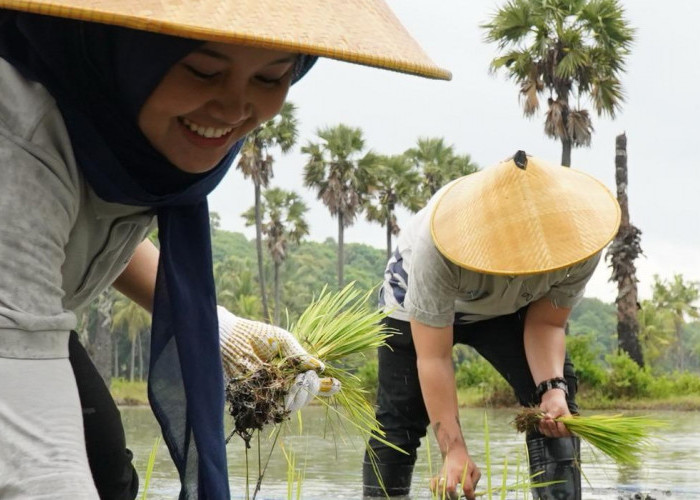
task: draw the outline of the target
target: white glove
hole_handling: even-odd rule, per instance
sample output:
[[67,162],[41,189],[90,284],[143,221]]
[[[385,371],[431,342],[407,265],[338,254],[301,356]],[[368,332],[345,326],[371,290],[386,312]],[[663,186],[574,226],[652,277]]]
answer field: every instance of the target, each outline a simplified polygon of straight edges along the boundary
[[320,378],[314,370],[323,371],[325,367],[321,361],[311,356],[299,343],[290,332],[275,326],[238,317],[218,305],[219,334],[223,368],[226,380],[249,375],[260,369],[277,355],[285,359],[295,358],[306,371],[299,373],[285,396],[285,409],[292,412],[304,407],[316,396],[330,396],[340,391],[340,382],[332,377]]

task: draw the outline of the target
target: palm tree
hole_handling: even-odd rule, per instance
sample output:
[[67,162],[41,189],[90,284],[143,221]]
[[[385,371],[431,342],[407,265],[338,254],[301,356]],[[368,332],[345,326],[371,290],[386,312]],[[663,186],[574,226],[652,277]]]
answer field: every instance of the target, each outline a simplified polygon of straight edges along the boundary
[[149,313],[140,306],[120,293],[114,304],[113,310],[112,331],[120,329],[126,329],[131,345],[130,368],[130,374],[129,378],[133,383],[134,377],[135,355],[137,345],[139,349],[139,378],[143,380],[143,358],[141,348],[140,336],[143,331],[150,327],[151,323],[151,317]]
[[363,154],[365,146],[361,129],[339,124],[339,125],[318,130],[317,135],[321,140],[320,144],[309,142],[302,148],[302,152],[308,155],[309,159],[304,168],[304,182],[306,186],[315,188],[318,192],[318,197],[327,207],[332,215],[338,218],[338,258],[337,271],[339,288],[343,287],[344,239],[344,229],[352,224],[357,216],[362,210],[362,202],[369,188],[369,173],[376,163],[376,155],[370,152]]
[[[264,199],[260,211],[263,219],[262,232],[265,237],[266,243],[274,264],[274,324],[279,324],[281,303],[280,269],[288,254],[287,250],[290,243],[298,244],[304,236],[309,234],[309,227],[303,216],[308,209],[306,205],[296,193],[276,188],[272,188],[265,191],[263,195]],[[245,214],[248,226],[254,223],[254,206]]]
[[251,178],[254,184],[256,247],[258,259],[258,270],[262,304],[265,321],[269,321],[269,313],[265,285],[263,263],[262,234],[260,216],[261,188],[268,186],[273,174],[272,170],[274,159],[270,152],[273,147],[279,147],[283,153],[289,152],[296,143],[298,134],[295,114],[296,108],[292,103],[286,101],[277,117],[261,125],[249,134],[243,147],[237,166],[242,172],[245,178]]
[[420,187],[423,204],[444,185],[454,179],[478,171],[478,166],[473,163],[469,155],[455,155],[454,147],[445,143],[444,138],[434,138],[420,137],[417,142],[417,147],[408,149],[405,153],[409,159],[422,174],[422,182]]
[[373,188],[365,202],[365,212],[368,220],[378,222],[386,228],[387,259],[391,257],[392,245],[392,235],[396,235],[400,232],[395,212],[397,206],[403,206],[412,212],[416,212],[421,206],[422,199],[419,192],[420,182],[420,175],[418,171],[406,155],[377,156],[377,165],[372,174],[372,184]]
[[255,291],[257,285],[248,260],[231,256],[224,260],[216,263],[214,267],[214,273],[217,296],[217,304],[224,306],[231,312],[240,316],[252,319],[262,319],[262,304],[260,296]]
[[635,260],[642,252],[640,243],[641,231],[630,222],[629,207],[627,192],[627,165],[626,134],[621,134],[616,139],[616,155],[615,159],[616,171],[617,198],[621,209],[621,223],[617,234],[608,249],[606,255],[612,268],[612,274],[610,281],[616,282],[618,286],[618,294],[616,299],[618,320],[617,327],[619,349],[627,353],[632,360],[640,367],[644,367],[644,358],[639,339],[640,326],[638,322],[638,295]]
[[700,308],[695,304],[700,298],[699,282],[685,282],[682,275],[676,274],[671,283],[660,279],[658,275],[654,275],[653,292],[652,300],[657,308],[668,310],[672,314],[676,339],[676,354],[677,368],[683,371],[685,364],[685,351],[683,343],[683,331],[688,318],[700,319]]
[[644,353],[644,357],[650,366],[655,366],[657,360],[663,357],[673,343],[673,338],[675,334],[675,329],[673,317],[671,311],[656,307],[652,301],[646,300],[642,302],[638,312],[638,321],[640,329],[639,333],[639,337]]
[[562,143],[562,165],[571,166],[571,147],[590,146],[593,127],[589,112],[581,107],[581,99],[589,99],[599,116],[605,113],[613,118],[624,100],[620,77],[633,40],[634,31],[624,17],[624,10],[617,0],[511,0],[496,11],[490,22],[481,26],[486,30],[486,41],[497,43],[501,54],[490,62],[492,71],[504,69],[519,86],[525,116],[532,116],[539,107],[541,95],[546,95],[548,106],[545,121],[545,133]]

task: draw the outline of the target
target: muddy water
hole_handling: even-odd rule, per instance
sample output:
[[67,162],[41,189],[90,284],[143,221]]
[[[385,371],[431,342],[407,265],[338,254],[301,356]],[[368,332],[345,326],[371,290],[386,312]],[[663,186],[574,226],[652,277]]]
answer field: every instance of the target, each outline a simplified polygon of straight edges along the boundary
[[[284,429],[273,449],[257,499],[329,499],[340,500],[361,498],[361,478],[362,442],[340,429],[331,430],[327,427],[323,408],[304,409],[301,430],[296,419]],[[647,415],[672,422],[663,440],[657,440],[655,450],[647,454],[641,468],[619,468],[608,459],[584,445],[582,451],[583,473],[583,498],[590,500],[615,500],[649,496],[656,499],[700,500],[700,412],[643,412]],[[475,409],[461,411],[462,425],[472,455],[484,473],[486,469],[484,418],[487,422],[490,450],[491,474],[493,485],[502,483],[504,467],[510,484],[524,474],[524,440],[510,426],[515,410],[491,410]],[[143,478],[148,456],[159,432],[150,410],[142,408],[123,408],[122,412],[127,434],[127,440],[136,457],[136,465]],[[166,447],[161,443],[148,494],[150,500],[175,499],[179,490],[176,472],[170,461]],[[441,460],[435,442],[422,443],[414,475],[411,499],[416,500],[430,499],[427,483],[432,471],[437,471]],[[245,449],[240,438],[234,438],[228,445],[230,479],[232,498],[246,499]],[[289,494],[288,467],[282,449],[294,456],[297,471],[303,471],[301,494],[297,492],[298,482],[294,483]],[[252,499],[258,467],[257,444],[248,453],[251,483],[249,490]],[[261,435],[262,463],[267,459],[274,435]],[[513,494],[509,498],[524,498],[523,493]],[[485,475],[479,485],[486,486]]]

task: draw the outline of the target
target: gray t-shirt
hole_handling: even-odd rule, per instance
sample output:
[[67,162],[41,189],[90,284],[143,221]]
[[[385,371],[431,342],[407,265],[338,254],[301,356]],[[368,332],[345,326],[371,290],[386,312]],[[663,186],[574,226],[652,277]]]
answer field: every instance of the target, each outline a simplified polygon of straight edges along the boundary
[[406,321],[413,319],[430,326],[437,327],[475,322],[512,313],[532,302],[545,297],[558,307],[572,307],[582,298],[585,286],[598,264],[600,253],[567,268],[547,273],[525,276],[502,276],[480,273],[462,268],[451,262],[440,253],[433,242],[430,229],[430,214],[436,201],[447,185],[429,200],[429,204],[414,215],[402,232],[397,242],[397,248],[386,266],[384,283],[380,291],[380,304],[390,317]]

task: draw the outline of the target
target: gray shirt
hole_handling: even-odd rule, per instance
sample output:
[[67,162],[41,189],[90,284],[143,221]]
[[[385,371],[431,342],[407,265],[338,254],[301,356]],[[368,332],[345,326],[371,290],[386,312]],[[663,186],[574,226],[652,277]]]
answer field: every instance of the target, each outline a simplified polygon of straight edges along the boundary
[[573,307],[583,296],[585,285],[593,273],[600,258],[599,253],[582,262],[560,270],[530,276],[503,276],[480,273],[462,268],[451,262],[440,253],[433,242],[430,229],[430,214],[435,203],[447,185],[429,200],[429,204],[414,215],[402,232],[397,242],[397,247],[385,270],[385,278],[380,294],[380,303],[390,317],[406,321],[413,319],[430,326],[437,327],[474,322],[512,313],[532,302],[545,297],[558,307]]
[[114,281],[129,261],[136,247],[154,227],[154,213],[143,208],[104,202],[88,186],[76,165],[67,131],[53,99],[42,86],[26,80],[4,60],[0,60],[0,157],[0,357],[33,358],[67,357],[67,333],[76,327],[76,310],[87,304]]

